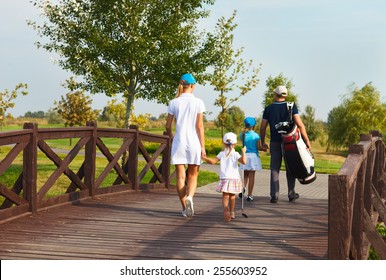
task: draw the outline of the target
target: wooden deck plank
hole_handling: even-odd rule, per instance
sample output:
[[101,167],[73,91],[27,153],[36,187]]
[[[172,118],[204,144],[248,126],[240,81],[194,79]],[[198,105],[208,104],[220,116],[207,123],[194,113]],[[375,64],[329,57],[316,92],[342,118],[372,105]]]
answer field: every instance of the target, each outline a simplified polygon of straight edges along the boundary
[[86,199],[74,204],[47,209],[34,216],[20,218],[0,225],[0,259],[7,259],[326,259],[327,245],[327,200],[307,199],[300,199],[293,203],[282,201],[276,204],[269,203],[269,198],[257,197],[256,201],[244,204],[244,212],[248,214],[248,218],[241,217],[240,200],[238,199],[236,219],[229,223],[223,222],[221,207],[221,195],[197,194],[195,198],[195,207],[196,215],[192,218],[184,218],[180,216],[180,206],[176,193],[160,192],[126,192],[117,194],[103,196],[93,199]]

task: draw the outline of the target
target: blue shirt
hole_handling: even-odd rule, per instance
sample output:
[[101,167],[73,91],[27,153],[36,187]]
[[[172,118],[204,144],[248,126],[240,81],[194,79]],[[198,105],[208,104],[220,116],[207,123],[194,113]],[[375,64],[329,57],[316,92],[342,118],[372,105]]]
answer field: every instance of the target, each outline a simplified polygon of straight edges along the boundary
[[[289,113],[287,107],[287,102],[283,101],[284,102],[275,102],[266,107],[263,114],[263,119],[268,121],[270,128],[271,138],[270,142],[280,142],[282,141],[281,134],[278,133],[275,127],[275,125],[281,122],[288,121],[290,120],[289,115]],[[292,112],[292,116],[297,115],[298,113],[298,109],[295,103],[294,103]]]
[[243,141],[244,133],[240,133],[240,139],[241,139],[246,147],[246,153],[255,153],[258,157],[259,155],[257,145],[257,143],[260,139],[260,135],[256,133],[256,132],[252,130],[249,130],[245,132],[245,136],[244,141]]

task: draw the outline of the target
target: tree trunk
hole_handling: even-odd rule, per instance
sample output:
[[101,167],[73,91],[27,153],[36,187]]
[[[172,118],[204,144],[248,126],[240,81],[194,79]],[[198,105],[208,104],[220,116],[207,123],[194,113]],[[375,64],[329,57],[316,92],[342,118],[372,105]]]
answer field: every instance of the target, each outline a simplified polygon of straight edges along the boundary
[[133,105],[134,99],[134,94],[130,93],[128,95],[126,107],[126,112],[125,117],[124,128],[129,128],[130,119],[131,111]]
[[[131,79],[129,87],[125,94],[127,95],[126,113],[125,116],[124,127],[125,129],[129,128],[130,119],[131,111],[135,97],[135,90],[134,86],[131,86],[134,84],[132,80]],[[122,167],[124,167],[128,158],[128,150],[127,150],[123,153],[122,158]],[[122,140],[125,141],[125,139]]]

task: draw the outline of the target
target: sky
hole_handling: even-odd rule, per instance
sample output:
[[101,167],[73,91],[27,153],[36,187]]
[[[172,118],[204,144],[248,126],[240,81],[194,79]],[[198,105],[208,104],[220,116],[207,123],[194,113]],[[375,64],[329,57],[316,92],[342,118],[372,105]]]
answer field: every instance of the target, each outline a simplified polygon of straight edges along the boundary
[[[360,88],[370,82],[380,91],[383,103],[386,97],[386,1],[382,0],[361,1],[356,0],[217,0],[214,6],[210,6],[211,16],[200,25],[207,30],[212,30],[218,19],[223,16],[228,19],[236,9],[237,13],[235,21],[238,25],[234,32],[234,48],[244,47],[243,59],[252,59],[256,65],[261,64],[258,86],[251,92],[240,98],[235,105],[241,108],[247,116],[261,117],[263,109],[262,104],[264,93],[266,89],[265,82],[269,76],[275,77],[281,74],[292,81],[293,85],[292,91],[298,96],[298,106],[302,112],[307,104],[315,108],[315,115],[318,120],[326,121],[330,111],[341,103],[342,96],[348,93],[349,86],[353,83]],[[51,60],[54,55],[36,47],[34,43],[40,39],[35,31],[27,23],[27,19],[39,20],[39,11],[27,0],[0,0],[0,93],[6,89],[13,90],[18,83],[27,83],[29,95],[17,97],[15,107],[7,111],[16,117],[21,116],[28,112],[47,111],[66,94],[66,90],[62,85],[72,74],[63,70]],[[194,94],[205,101],[207,111],[212,113],[207,118],[212,120],[220,110],[213,103],[218,94],[209,86],[197,85]],[[167,106],[147,101],[135,100],[135,115],[147,113],[157,117],[166,111]],[[103,109],[109,99],[102,94],[91,95],[93,109]]]

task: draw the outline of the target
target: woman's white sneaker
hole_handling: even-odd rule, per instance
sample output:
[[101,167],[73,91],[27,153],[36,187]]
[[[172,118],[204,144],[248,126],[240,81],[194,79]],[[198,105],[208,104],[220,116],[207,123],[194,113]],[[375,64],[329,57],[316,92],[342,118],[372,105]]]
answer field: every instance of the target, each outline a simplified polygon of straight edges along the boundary
[[186,198],[186,213],[188,217],[192,217],[194,214],[194,210],[192,197],[188,196]]

